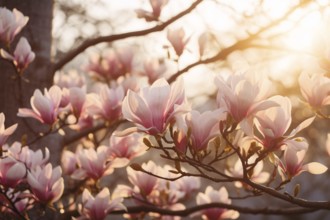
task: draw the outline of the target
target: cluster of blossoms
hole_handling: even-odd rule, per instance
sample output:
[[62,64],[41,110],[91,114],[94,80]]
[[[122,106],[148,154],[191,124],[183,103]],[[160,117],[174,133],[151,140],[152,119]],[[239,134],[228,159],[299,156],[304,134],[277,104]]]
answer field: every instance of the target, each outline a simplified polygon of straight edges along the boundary
[[[104,220],[112,211],[129,211],[129,205],[152,207],[164,210],[179,211],[187,209],[186,203],[193,201],[198,205],[217,203],[230,205],[232,201],[229,196],[226,186],[206,187],[205,192],[199,192],[201,187],[201,177],[220,182],[235,183],[228,187],[244,188],[246,192],[255,193],[252,184],[264,184],[271,185],[277,176],[281,186],[305,171],[314,174],[324,173],[328,168],[317,162],[305,163],[304,159],[309,147],[308,140],[297,134],[314,122],[315,116],[306,119],[292,130],[292,104],[289,98],[277,95],[271,96],[269,81],[248,72],[231,74],[226,78],[219,76],[215,77],[216,93],[215,108],[201,112],[191,107],[185,94],[183,78],[179,78],[171,84],[164,78],[167,66],[158,59],[146,60],[143,66],[142,75],[147,76],[149,85],[142,87],[136,80],[134,73],[139,72],[134,65],[134,52],[130,47],[113,50],[104,56],[92,58],[85,70],[99,84],[93,89],[87,88],[86,79],[76,72],[62,73],[56,74],[53,86],[43,91],[36,89],[30,100],[31,108],[19,108],[17,116],[27,118],[33,118],[42,124],[49,125],[49,131],[43,135],[65,130],[68,134],[82,132],[85,136],[79,136],[81,142],[74,146],[64,146],[60,166],[54,167],[49,161],[50,154],[48,149],[34,151],[24,144],[17,142],[10,144],[6,143],[17,127],[17,123],[5,129],[5,116],[0,112],[0,211],[18,216],[37,205],[52,206],[61,199],[64,193],[64,186],[68,186],[66,196],[79,202],[74,202],[73,209],[77,210],[76,219]],[[15,36],[26,24],[28,19],[15,9],[11,11],[0,7],[0,40],[8,46],[7,51],[1,48],[1,56],[14,64],[19,74],[34,60],[34,55],[28,42],[24,37],[19,40],[13,54],[7,52]],[[329,78],[321,74],[308,75],[303,73],[299,79],[302,96],[318,116],[324,117],[323,108],[330,104]],[[168,30],[167,38],[178,58],[181,57],[190,39],[182,28]],[[193,214],[209,220],[226,218],[235,219],[239,216],[238,212],[229,208],[211,207]],[[168,0],[150,0],[152,11],[141,9],[136,11],[138,16],[149,21],[158,21]],[[176,166],[160,165],[151,160],[141,165],[134,163],[127,167],[134,159],[144,154],[148,149],[161,152],[162,157]],[[117,185],[110,196],[109,188],[105,184],[107,177],[113,177],[116,169],[126,167],[128,183]],[[208,35],[201,35],[199,39],[199,52],[201,56],[205,53]],[[152,211],[148,217],[158,219],[181,219],[177,216],[161,215]],[[142,219],[147,213],[125,214],[126,219]],[[106,134],[97,140],[97,127],[104,129]],[[272,175],[263,165],[267,163],[274,168]],[[68,195],[72,187],[74,194]]]
[[[15,205],[14,210],[21,212],[23,212],[33,207],[37,202],[45,205],[50,205],[59,200],[63,193],[64,187],[64,181],[62,177],[62,169],[58,166],[54,168],[50,162],[49,164],[49,152],[47,148],[45,148],[45,156],[40,149],[36,151],[31,150],[28,146],[22,146],[20,142],[15,142],[11,145],[6,144],[2,145],[2,155],[0,159],[0,188],[2,195],[0,199],[2,205],[0,209],[4,212],[12,212],[13,210],[9,208],[11,203]],[[1,136],[5,139],[13,132],[16,125],[14,125],[2,131],[1,132]],[[1,120],[1,127],[4,128],[4,120]],[[0,114],[1,119],[4,119],[4,115]]]
[[0,8],[0,41],[5,44],[10,53],[3,49],[0,50],[1,57],[10,61],[14,64],[17,70],[20,74],[27,68],[30,63],[34,60],[35,56],[34,52],[32,52],[31,47],[29,43],[25,37],[21,37],[18,42],[13,53],[11,50],[11,44],[14,40],[16,36],[28,22],[29,18],[25,16],[19,11],[17,9],[13,9],[13,11],[11,11],[6,8]]

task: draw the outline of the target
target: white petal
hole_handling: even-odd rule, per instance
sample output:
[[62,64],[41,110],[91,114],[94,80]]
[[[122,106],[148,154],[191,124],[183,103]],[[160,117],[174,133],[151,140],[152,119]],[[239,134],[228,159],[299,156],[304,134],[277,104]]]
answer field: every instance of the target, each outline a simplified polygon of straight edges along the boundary
[[305,164],[302,168],[302,169],[307,171],[313,174],[321,174],[327,171],[329,169],[326,166],[320,163],[316,162],[310,162],[312,163]]

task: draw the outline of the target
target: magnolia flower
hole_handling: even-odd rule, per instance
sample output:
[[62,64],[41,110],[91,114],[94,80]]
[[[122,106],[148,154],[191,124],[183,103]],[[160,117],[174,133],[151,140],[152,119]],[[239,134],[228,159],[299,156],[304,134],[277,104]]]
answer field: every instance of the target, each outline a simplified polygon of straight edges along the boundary
[[84,88],[86,83],[86,80],[83,74],[79,74],[76,70],[71,70],[66,73],[65,73],[62,71],[58,71],[54,76],[54,84],[58,86],[63,89],[64,88],[70,88],[75,87]]
[[[141,89],[139,93],[134,92],[130,90],[127,95],[124,99],[122,106],[122,112],[124,117],[128,120],[135,123],[138,131],[143,131],[149,134],[154,135],[163,133],[167,126],[171,121],[175,115],[181,112],[186,110],[184,105],[184,97],[183,82],[180,80],[174,83],[170,86],[164,78],[158,80],[149,87]],[[125,131],[122,133],[126,134]]]
[[108,154],[115,158],[126,158],[130,160],[141,155],[145,153],[147,149],[145,145],[141,143],[141,137],[139,134],[135,133],[133,134],[128,136],[122,137],[111,136],[110,140],[109,141]]
[[35,169],[35,168],[40,166],[42,167],[46,165],[49,159],[50,155],[48,148],[45,148],[45,155],[44,157],[40,148],[36,151],[31,150],[28,146],[26,146],[22,147],[21,143],[17,142],[14,142],[11,146],[7,148],[8,153],[7,154],[12,157],[21,162],[24,163],[27,168],[31,169]]
[[36,90],[30,100],[31,105],[32,109],[22,108],[19,109],[18,116],[23,117],[31,117],[36,119],[43,123],[51,125],[57,120],[57,118],[59,111],[59,106],[61,101],[62,93],[61,89],[58,86],[54,85],[49,90],[45,89],[44,92],[44,96],[39,89]]
[[150,3],[152,8],[152,12],[151,12],[141,9],[136,10],[136,11],[138,18],[143,18],[147,20],[145,21],[154,21],[158,20],[161,13],[162,9],[168,2],[168,0],[149,0]]
[[149,84],[151,84],[153,83],[163,75],[167,69],[166,65],[163,63],[161,63],[159,59],[149,59],[144,62],[144,72],[148,79]]
[[94,115],[94,117],[101,117],[109,121],[114,121],[120,118],[120,117],[122,113],[121,109],[123,100],[125,95],[122,86],[118,86],[117,88],[110,88],[106,86],[104,86],[100,89],[99,94],[94,94],[90,96],[89,95],[88,101],[89,103],[87,107],[87,112],[88,110],[89,114]]
[[328,105],[330,104],[330,80],[328,77],[318,74],[309,75],[306,73],[302,73],[299,78],[299,83],[301,92],[306,101],[308,102],[310,106],[316,109],[317,109],[323,106]]
[[205,53],[207,46],[212,40],[211,38],[212,36],[210,32],[209,32],[206,31],[202,33],[198,38],[199,54],[202,57]]
[[114,168],[124,167],[127,163],[127,158],[109,158],[107,152],[108,148],[104,146],[100,146],[96,150],[92,148],[86,149],[79,149],[76,153],[77,163],[79,167],[72,173],[71,177],[75,179],[83,179],[87,177],[97,180],[106,175],[111,174],[114,170]]
[[5,128],[5,115],[2,113],[0,113],[0,147],[5,144],[5,143],[10,135],[13,134],[17,127],[17,123],[7,128]]
[[29,18],[25,16],[19,11],[17,9],[13,9],[13,11],[8,10],[7,8],[1,7],[0,10],[0,40],[6,43],[6,44],[10,44],[16,36],[28,22]]
[[[231,200],[228,197],[228,193],[225,187],[221,187],[219,191],[215,190],[210,186],[209,185],[206,189],[205,193],[203,193],[199,192],[197,196],[196,201],[198,205],[207,204],[214,202],[219,202],[227,204],[231,204]],[[211,209],[206,209],[202,211],[202,215],[203,219],[210,220],[218,219],[217,220],[228,218],[226,219],[236,219],[239,217],[239,213],[237,211],[219,208],[209,208]]]
[[111,51],[103,57],[96,55],[91,58],[90,63],[85,69],[94,77],[99,80],[108,82],[112,80],[115,80],[129,72],[131,72],[133,56],[133,51],[129,48],[122,48],[115,51]]
[[126,73],[131,73],[132,69],[132,65],[134,56],[134,52],[132,48],[133,47],[124,47],[117,49],[116,52],[117,59],[119,60],[120,64],[123,74],[123,75]]
[[[154,176],[148,174],[144,172],[140,172],[132,169],[131,167],[127,167],[127,172],[129,181],[134,185],[135,189],[138,193],[144,197],[148,196],[153,190],[156,186],[158,182],[158,178]],[[152,173],[158,173],[156,172],[158,169],[156,165],[153,161],[149,161],[148,163],[143,163],[142,165],[142,169]]]
[[245,123],[250,124],[248,119],[258,111],[266,109],[275,105],[277,105],[269,100],[265,100],[269,92],[269,88],[268,81],[257,81],[252,75],[244,74],[238,74],[234,75],[230,75],[226,81],[220,77],[216,78],[216,83],[219,89],[217,96],[217,102],[220,108],[224,108],[231,116],[235,120],[236,124],[241,122],[241,126],[244,127]]
[[82,216],[78,219],[99,220],[103,220],[111,211],[116,210],[126,210],[126,208],[122,203],[123,199],[121,198],[110,199],[110,193],[108,189],[109,188],[104,188],[94,197],[92,196],[88,189],[84,189],[82,196],[82,204],[80,205],[80,209],[79,211]]
[[9,156],[8,157],[0,158],[0,185],[7,187],[15,187],[18,183],[22,181],[26,174],[26,167],[20,162]]
[[[256,183],[264,183],[269,179],[270,175],[268,172],[262,172],[263,166],[264,165],[263,161],[261,161],[257,163],[253,170],[252,174],[249,176],[250,180]],[[235,166],[231,167],[227,170],[225,170],[225,174],[230,176],[235,177],[242,178],[243,176],[243,169],[241,161],[238,159],[234,165]],[[253,164],[255,162],[256,158],[257,157],[253,156],[248,159],[249,164]],[[240,188],[244,185],[240,182],[236,181],[234,185],[238,188]]]
[[[297,150],[306,149],[308,145],[304,138],[293,138],[298,132],[307,127],[314,121],[314,117],[308,119],[303,122],[294,129],[289,135],[285,136],[285,134],[291,124],[291,101],[286,97],[276,96],[269,99],[280,105],[270,108],[264,111],[261,111],[256,114],[256,126],[258,130],[262,136],[262,138],[256,138],[256,140],[262,144],[266,149],[273,150],[279,149],[285,146],[289,145],[296,148]],[[247,133],[253,133],[251,131]]]
[[[12,189],[8,189],[7,193],[6,193],[11,202],[15,205],[15,207],[19,212],[23,212],[31,207],[29,203],[30,194],[31,195],[28,190],[20,191],[19,191]],[[6,207],[10,207],[12,205],[6,203],[10,202],[9,201],[5,199],[2,202],[0,197],[0,201],[2,205],[6,205],[5,211],[11,212],[12,210]]]
[[70,175],[76,170],[77,166],[77,160],[76,156],[73,152],[66,150],[64,150],[62,154],[61,161],[61,165],[64,173],[68,175]]
[[204,150],[207,146],[209,141],[217,135],[219,134],[218,124],[220,120],[225,120],[226,116],[226,114],[223,110],[219,109],[220,110],[211,111],[207,111],[203,113],[202,114],[197,111],[193,110],[189,113],[187,115],[186,120],[187,126],[191,129],[191,133],[190,137],[192,141],[192,148],[196,151]]
[[71,108],[71,111],[76,118],[77,119],[79,119],[85,109],[86,93],[85,89],[77,87],[73,87],[69,89],[69,100]]
[[62,170],[58,165],[54,170],[49,162],[44,168],[39,166],[29,172],[27,176],[27,181],[31,188],[33,194],[38,201],[42,203],[46,203],[50,204],[58,200],[62,195],[64,188],[64,181],[62,177]]
[[25,37],[21,37],[19,41],[16,46],[14,53],[14,56],[13,56],[4,50],[2,49],[0,50],[1,54],[1,56],[5,59],[12,60],[18,71],[21,71],[27,68],[29,64],[33,61],[35,57],[35,53],[31,50],[31,45],[30,47],[29,43]]
[[167,36],[167,38],[173,47],[178,57],[179,55],[179,58],[182,54],[184,50],[186,45],[188,42],[190,38],[186,38],[185,40],[185,33],[183,28],[178,28],[180,29],[168,29]]
[[175,147],[176,151],[180,153],[181,154],[185,154],[188,146],[188,141],[189,141],[187,136],[188,128],[186,120],[186,116],[182,115],[177,115],[175,118],[174,135],[173,140]]
[[282,179],[285,179],[285,173],[290,179],[295,176],[296,176],[305,171],[306,171],[312,174],[321,174],[327,171],[328,169],[327,167],[320,163],[316,162],[312,162],[307,164],[303,164],[303,160],[305,156],[307,150],[301,150],[297,151],[296,149],[292,148],[287,148],[285,151],[283,161],[282,163],[278,158],[279,166],[278,166],[280,174],[282,175]]

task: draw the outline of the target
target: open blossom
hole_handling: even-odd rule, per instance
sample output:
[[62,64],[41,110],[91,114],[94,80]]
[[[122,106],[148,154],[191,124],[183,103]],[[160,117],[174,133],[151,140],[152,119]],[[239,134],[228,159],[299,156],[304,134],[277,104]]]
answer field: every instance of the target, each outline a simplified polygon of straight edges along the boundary
[[103,188],[94,198],[89,191],[90,190],[84,189],[82,196],[82,204],[80,205],[80,209],[79,211],[82,216],[77,219],[85,220],[103,220],[111,211],[116,210],[126,210],[126,208],[122,203],[123,199],[118,197],[118,198],[111,199],[110,197],[110,193],[108,188]]
[[29,18],[25,16],[19,11],[17,9],[13,9],[13,11],[8,10],[7,8],[1,7],[0,10],[0,40],[6,43],[6,44],[10,44],[16,36],[28,22]]
[[[158,178],[154,176],[148,174],[144,172],[134,171],[131,167],[127,167],[127,172],[129,181],[134,185],[134,190],[144,197],[148,196],[151,193],[158,183]],[[152,173],[156,173],[157,169],[157,168],[156,164],[152,161],[147,162],[149,163],[144,163],[142,164],[142,168],[147,171]]]
[[111,174],[114,170],[114,168],[124,167],[127,163],[127,158],[109,158],[107,151],[108,150],[106,146],[100,146],[96,150],[92,148],[86,149],[79,149],[76,153],[77,163],[79,168],[74,171],[71,176],[75,179],[83,179],[87,177],[97,180],[106,175]]
[[103,86],[100,90],[98,94],[94,94],[88,97],[88,101],[89,103],[87,107],[87,111],[92,115],[94,115],[94,117],[101,117],[109,121],[114,121],[120,118],[122,113],[121,109],[122,107],[122,102],[124,98],[125,95],[124,90],[121,85],[115,88],[110,88],[106,86]]
[[123,116],[128,120],[135,123],[137,127],[137,130],[145,132],[152,135],[163,133],[167,126],[171,121],[175,115],[181,111],[186,111],[184,104],[184,98],[183,82],[180,80],[174,83],[170,86],[164,78],[158,80],[149,87],[142,88],[139,93],[129,91],[123,102],[122,108]]
[[151,84],[161,77],[165,72],[167,69],[166,65],[163,63],[161,63],[159,59],[149,59],[144,62],[144,72],[148,79],[149,84]]
[[77,160],[76,156],[73,152],[66,150],[65,149],[62,153],[61,160],[61,164],[63,171],[64,174],[70,175],[76,170],[77,166]]
[[36,119],[43,123],[51,125],[57,120],[57,118],[59,111],[59,106],[61,101],[62,93],[61,89],[58,86],[54,85],[49,90],[45,89],[44,92],[44,96],[39,89],[36,90],[30,100],[31,105],[32,109],[22,108],[19,109],[18,116],[23,117],[31,117]]
[[309,104],[313,108],[317,109],[323,106],[328,105],[330,104],[330,78],[320,74],[314,74],[310,75],[306,73],[302,73],[299,78],[299,83],[301,92],[304,98]]
[[31,188],[32,192],[36,199],[42,203],[50,204],[58,200],[62,195],[64,188],[64,181],[62,177],[62,170],[58,165],[54,170],[49,162],[46,166],[42,167],[37,167],[29,172],[27,176],[27,181]]
[[167,38],[173,47],[178,57],[179,55],[179,58],[182,54],[189,40],[190,39],[185,37],[185,32],[183,28],[179,28],[177,29],[169,29],[167,33]]
[[158,20],[159,17],[161,13],[162,9],[168,2],[168,0],[149,0],[150,4],[151,4],[152,10],[152,12],[141,9],[136,10],[137,15],[139,18],[143,18],[147,20],[145,21],[154,21]]
[[5,143],[10,135],[13,134],[17,127],[17,124],[11,125],[10,127],[6,128],[5,127],[5,115],[2,113],[0,113],[0,147],[5,144]]
[[27,171],[26,168],[23,163],[20,162],[9,156],[7,157],[0,158],[0,185],[7,187],[15,187],[18,183],[22,181],[22,180],[25,176]]
[[[245,73],[247,74],[240,74],[230,75],[226,81],[220,77],[216,78],[216,83],[218,88],[217,101],[219,107],[224,109],[231,115],[235,122],[239,123],[243,121],[243,119],[245,123],[249,117],[253,115],[258,111],[266,109],[275,105],[273,102],[266,99],[268,95],[269,91],[268,81],[256,80],[252,74]],[[244,125],[241,123],[242,127]]]
[[226,116],[226,113],[221,109],[217,109],[219,110],[212,111],[208,111],[201,113],[197,111],[193,110],[187,114],[186,121],[187,125],[191,130],[191,136],[190,136],[192,143],[192,148],[196,151],[204,150],[207,146],[209,141],[217,135],[219,134],[218,124],[220,120],[225,120]]
[[[288,145],[294,147],[298,150],[307,149],[308,144],[304,138],[295,138],[294,136],[300,131],[310,125],[313,121],[314,117],[307,119],[297,126],[297,128],[292,130],[289,135],[285,135],[292,121],[291,116],[291,101],[286,97],[276,96],[271,98],[271,100],[279,104],[278,106],[272,107],[264,111],[261,111],[256,114],[256,126],[262,137],[256,139],[267,149],[272,150],[276,150]],[[247,133],[252,133],[251,131]]]
[[133,51],[129,48],[121,48],[115,51],[111,51],[106,55],[100,57],[96,55],[92,57],[89,64],[86,69],[92,76],[99,80],[108,82],[112,80],[115,80],[124,75],[132,71]]
[[14,64],[19,71],[21,71],[27,68],[29,64],[33,61],[35,57],[35,53],[31,50],[31,45],[30,47],[29,43],[25,37],[21,37],[18,43],[17,44],[14,52],[14,56],[13,56],[7,52],[5,50],[1,49],[1,56],[5,59],[12,60]]
[[41,166],[45,166],[48,162],[50,155],[48,148],[45,148],[45,155],[43,156],[41,149],[39,149],[35,151],[32,150],[27,146],[22,147],[21,143],[17,142],[15,142],[9,147],[7,147],[7,154],[10,156],[23,163],[26,167],[30,169],[34,169],[37,167]]
[[81,88],[85,87],[86,80],[83,74],[79,74],[76,70],[69,70],[68,72],[58,71],[54,76],[54,84],[58,86],[63,89],[64,88],[68,88],[77,87]]
[[[269,179],[270,175],[268,172],[266,172],[262,171],[263,167],[263,161],[261,161],[257,163],[253,170],[252,175],[249,176],[250,180],[256,183],[264,183]],[[233,177],[237,177],[239,178],[243,177],[243,169],[241,161],[238,159],[234,165],[235,166],[231,167],[227,170],[225,170],[225,174]],[[249,164],[253,164],[255,161],[256,157],[253,156],[248,159]],[[240,182],[236,181],[235,184],[236,187],[240,188],[244,185]]]
[[306,171],[312,174],[321,174],[327,171],[328,169],[327,167],[322,164],[317,162],[313,162],[305,164],[303,164],[303,160],[305,156],[307,150],[301,150],[297,151],[296,149],[292,148],[287,148],[285,151],[284,155],[283,162],[278,159],[279,165],[278,167],[283,180],[284,179],[286,174],[290,179],[295,176],[296,176],[305,171]]
[[[215,190],[210,186],[208,186],[205,191],[205,193],[199,192],[196,199],[198,205],[207,204],[214,202],[219,202],[229,204],[231,204],[231,200],[228,197],[228,193],[225,187],[221,187],[219,190]],[[207,220],[211,220],[218,219],[216,220],[225,219],[234,219],[238,218],[239,214],[237,211],[219,208],[210,208],[202,211],[202,215],[203,219]]]
[[143,154],[146,152],[147,148],[141,141],[141,137],[139,134],[135,133],[130,135],[122,137],[111,136],[110,140],[109,141],[108,154],[116,158],[126,158],[130,160]]

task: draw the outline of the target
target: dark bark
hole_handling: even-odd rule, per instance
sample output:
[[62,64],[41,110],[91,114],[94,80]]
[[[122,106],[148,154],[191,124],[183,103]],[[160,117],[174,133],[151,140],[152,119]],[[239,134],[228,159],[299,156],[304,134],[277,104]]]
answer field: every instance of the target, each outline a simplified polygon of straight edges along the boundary
[[[33,119],[24,119],[17,117],[18,108],[26,107],[30,109],[30,98],[33,94],[34,90],[38,88],[42,90],[51,86],[52,82],[52,76],[49,72],[51,64],[51,40],[53,1],[49,0],[36,1],[34,0],[0,0],[0,6],[5,7],[11,10],[15,8],[22,12],[24,15],[29,17],[29,21],[20,34],[15,39],[11,46],[11,50],[13,51],[20,36],[26,37],[36,55],[35,59],[25,71],[23,75],[23,81],[18,77],[14,78],[16,75],[15,70],[11,64],[4,60],[0,60],[0,112],[4,112],[6,119],[6,127],[15,123],[19,124],[18,128],[10,141],[16,140],[20,141],[23,135],[27,135],[28,141],[34,138],[35,134],[31,131],[32,129],[39,133],[38,127],[40,130],[40,123]],[[32,148],[43,147],[42,145],[46,145],[51,148],[50,143],[43,141],[45,143],[35,143],[39,145]]]

